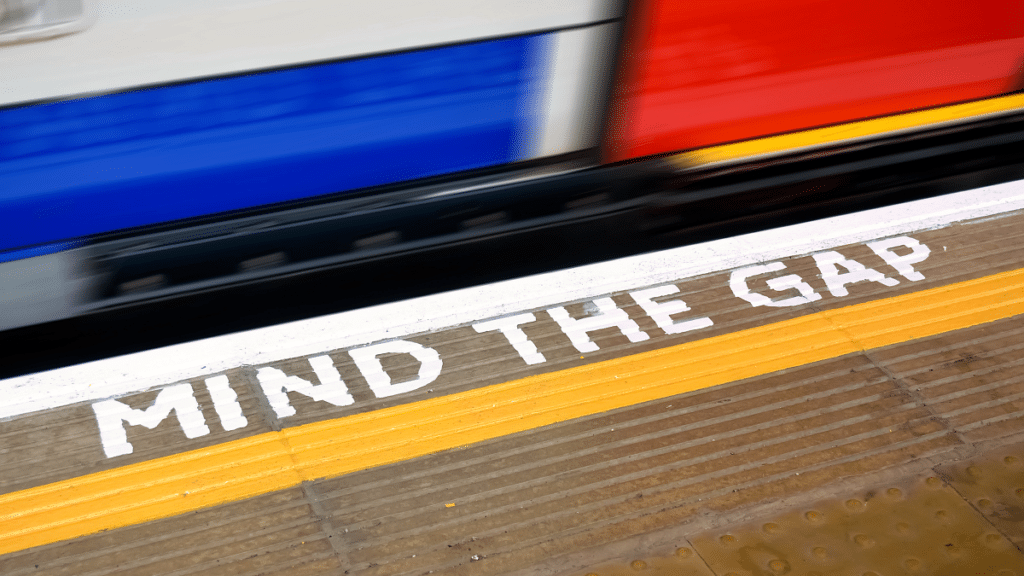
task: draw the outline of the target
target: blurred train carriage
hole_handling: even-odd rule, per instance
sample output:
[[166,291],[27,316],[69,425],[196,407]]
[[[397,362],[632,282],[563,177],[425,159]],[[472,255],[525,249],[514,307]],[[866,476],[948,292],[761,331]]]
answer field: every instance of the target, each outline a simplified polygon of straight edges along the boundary
[[[340,2],[326,0],[0,0],[0,330],[383,261],[537,231],[573,226],[577,236],[614,230],[627,240],[637,219],[603,220],[648,206],[680,174],[729,165],[763,165],[766,158],[808,158],[807,151],[831,150],[832,168],[855,149],[859,170],[893,161],[892,141],[909,161],[978,149],[971,161],[992,156],[991,148],[1018,141],[1024,59],[1024,3],[1014,0],[904,2],[592,0],[483,0]],[[704,197],[756,193],[757,189],[732,186]],[[876,157],[864,157],[864,143],[881,147]]]

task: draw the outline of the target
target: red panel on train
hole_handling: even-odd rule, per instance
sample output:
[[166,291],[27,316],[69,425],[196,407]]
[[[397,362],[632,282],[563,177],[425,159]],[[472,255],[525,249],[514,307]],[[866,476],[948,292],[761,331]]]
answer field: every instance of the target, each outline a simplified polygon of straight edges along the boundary
[[624,59],[625,70],[609,135],[608,162],[716,144],[991,96],[1024,88],[1024,3],[1020,0],[859,0],[855,2],[826,0],[641,0],[634,9]]

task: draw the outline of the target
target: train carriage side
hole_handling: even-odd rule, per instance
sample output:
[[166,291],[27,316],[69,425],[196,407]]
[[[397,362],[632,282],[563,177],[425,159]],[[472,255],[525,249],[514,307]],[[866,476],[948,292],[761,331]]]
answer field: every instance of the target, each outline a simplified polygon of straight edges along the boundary
[[[527,230],[544,218],[573,219],[556,213],[607,188],[607,182],[647,175],[621,166],[668,156],[670,160],[646,165],[674,170],[746,160],[983,120],[1023,109],[1024,5],[1011,0],[835,3],[816,0],[696,2],[585,0],[527,3],[389,0],[375,3],[128,0],[80,1],[79,20],[43,25],[55,14],[50,0],[24,4],[36,11],[6,12],[0,32],[0,75],[17,80],[0,85],[0,287],[3,330],[130,304],[351,262],[358,247],[378,247],[382,258],[418,241],[439,247],[465,239],[480,222]],[[463,214],[455,225],[441,222],[454,213]]]

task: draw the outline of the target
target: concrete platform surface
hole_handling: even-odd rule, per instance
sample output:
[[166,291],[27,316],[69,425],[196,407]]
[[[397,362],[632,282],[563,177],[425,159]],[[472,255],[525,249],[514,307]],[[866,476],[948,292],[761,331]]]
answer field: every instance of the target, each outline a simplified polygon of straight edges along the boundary
[[0,382],[0,573],[7,575],[508,574],[876,574],[1024,574],[1024,202],[1024,182],[1007,184],[662,252],[168,347]]

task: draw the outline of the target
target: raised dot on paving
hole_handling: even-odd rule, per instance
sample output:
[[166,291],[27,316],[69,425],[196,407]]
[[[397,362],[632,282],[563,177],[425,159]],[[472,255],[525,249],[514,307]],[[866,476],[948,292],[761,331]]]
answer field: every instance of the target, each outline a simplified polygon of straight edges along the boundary
[[976,457],[969,461],[941,466],[935,470],[947,479],[951,486],[967,500],[974,503],[978,512],[984,516],[999,532],[1019,547],[1024,546],[1024,524],[1017,519],[1024,517],[1024,467],[1017,454],[1024,452],[1024,446],[1016,445]]
[[860,534],[854,537],[855,543],[863,548],[872,548],[875,544],[875,540],[868,536],[863,534]]

